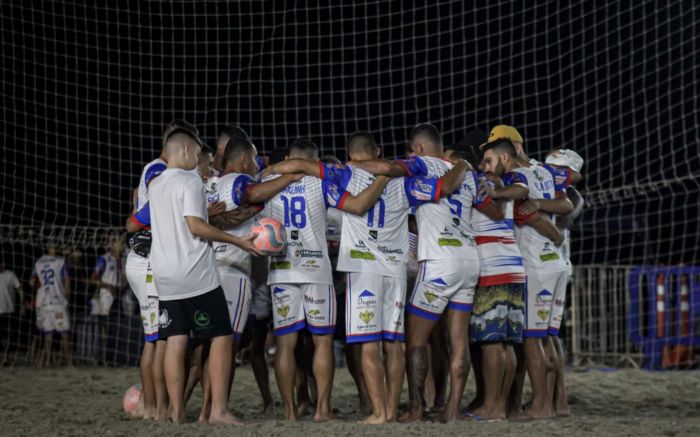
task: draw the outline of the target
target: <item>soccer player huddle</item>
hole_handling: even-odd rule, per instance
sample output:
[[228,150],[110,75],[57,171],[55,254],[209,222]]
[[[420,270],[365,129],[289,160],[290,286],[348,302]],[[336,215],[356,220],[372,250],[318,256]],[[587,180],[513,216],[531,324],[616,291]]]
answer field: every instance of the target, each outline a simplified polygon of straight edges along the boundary
[[[498,125],[488,135],[474,131],[453,147],[445,148],[439,131],[431,124],[418,124],[409,133],[409,157],[392,161],[380,159],[381,150],[371,133],[357,132],[346,138],[347,163],[319,160],[319,148],[309,140],[296,140],[272,162],[261,160],[248,134],[238,126],[228,126],[218,137],[216,150],[207,152],[196,128],[181,120],[167,126],[160,157],[144,166],[136,196],[134,213],[127,222],[131,249],[126,266],[127,277],[140,303],[146,340],[141,362],[144,405],[140,415],[183,422],[185,402],[199,378],[203,388],[201,422],[243,424],[227,410],[234,373],[233,359],[243,340],[246,325],[264,333],[271,312],[276,346],[275,373],[287,420],[294,420],[306,410],[298,405],[302,369],[294,352],[300,342],[308,341],[313,351],[308,370],[315,386],[315,421],[334,419],[331,400],[334,372],[333,334],[344,333],[347,354],[358,354],[348,365],[371,412],[363,424],[421,421],[427,412],[439,414],[439,420],[501,420],[520,417],[544,418],[569,414],[564,383],[565,354],[558,338],[571,266],[568,257],[568,225],[582,210],[582,200],[572,185],[581,179],[582,158],[570,149],[550,151],[544,164],[526,157],[522,135],[513,127]],[[261,251],[251,230],[268,217],[280,223],[286,233],[287,247],[273,254]],[[331,214],[341,234],[336,266],[331,262],[327,232]],[[461,408],[463,392],[472,365],[478,393],[465,412]],[[266,370],[254,369],[266,408],[271,405]],[[406,411],[398,411],[405,376],[410,397]],[[526,372],[532,387],[532,399],[523,406],[522,393]],[[344,274],[344,296],[334,283],[334,270]]]

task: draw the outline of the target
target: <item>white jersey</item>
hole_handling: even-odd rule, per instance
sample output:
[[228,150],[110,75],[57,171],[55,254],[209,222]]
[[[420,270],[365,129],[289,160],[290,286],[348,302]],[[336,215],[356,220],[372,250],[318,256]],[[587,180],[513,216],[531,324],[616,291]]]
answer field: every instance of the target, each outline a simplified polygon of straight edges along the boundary
[[[225,202],[227,212],[235,210],[242,206],[245,192],[248,185],[255,182],[251,176],[238,173],[229,173],[221,177],[211,177],[207,183],[207,200],[209,204],[219,201]],[[214,241],[213,246],[216,257],[217,266],[234,268],[246,275],[250,275],[251,267],[251,254],[235,245]],[[250,234],[255,219],[252,217],[231,229],[225,230],[229,234],[239,237],[244,237]]]
[[[450,195],[442,199],[436,204],[426,204],[416,209],[416,218],[418,230],[418,261],[445,259],[462,259],[477,260],[478,256],[471,223],[471,214],[472,206],[480,205],[481,200],[477,196],[477,182],[476,175],[472,172],[468,172],[459,188]],[[415,157],[401,162],[411,175],[420,175],[441,177],[452,168],[452,164],[440,158],[434,157]]]
[[[322,180],[308,176],[292,183],[266,203],[262,215],[276,219],[285,227],[287,238],[287,248],[279,254],[270,256],[268,284],[317,283],[322,284],[332,284],[332,273],[325,236],[327,221],[327,206],[324,195]],[[265,181],[279,177],[279,174],[265,178]]]
[[145,165],[142,171],[137,191],[137,196],[136,211],[140,210],[149,201],[148,192],[148,187],[153,179],[162,173],[167,167],[167,163],[159,157]]
[[36,261],[32,276],[38,279],[40,285],[37,291],[36,307],[42,309],[61,308],[67,305],[68,301],[65,295],[64,280],[69,277],[67,266],[64,257],[45,255],[40,258]]
[[107,252],[100,256],[99,256],[96,263],[95,272],[99,275],[100,281],[112,286],[118,287],[122,287],[123,276],[122,259],[117,259],[109,252]]
[[[553,272],[566,271],[566,266],[562,258],[560,249],[556,247],[552,241],[539,233],[532,227],[525,225],[516,229],[516,238],[523,257],[526,270],[531,268]],[[519,167],[504,175],[503,180],[506,185],[519,184],[526,186],[529,190],[528,199],[555,199],[555,184],[553,175],[543,166],[534,165],[529,167]]]
[[511,200],[505,203],[504,219],[499,221],[493,220],[475,208],[472,212],[472,226],[474,230],[480,262],[480,269],[479,286],[491,286],[516,283],[525,283],[525,276],[522,256],[516,242],[513,209],[515,203]]
[[16,289],[21,285],[15,273],[9,270],[0,271],[0,314],[14,313],[15,309],[15,299]]
[[[347,272],[362,272],[402,278],[406,278],[406,267],[409,248],[408,231],[408,215],[410,207],[435,199],[439,190],[436,178],[397,178],[389,181],[377,202],[362,217],[344,212],[337,270]],[[330,204],[337,203],[336,208],[341,208],[349,193],[356,196],[370,186],[375,179],[373,175],[361,169],[350,166],[342,167],[335,166],[333,178],[324,170],[324,179],[331,188],[328,193]]]

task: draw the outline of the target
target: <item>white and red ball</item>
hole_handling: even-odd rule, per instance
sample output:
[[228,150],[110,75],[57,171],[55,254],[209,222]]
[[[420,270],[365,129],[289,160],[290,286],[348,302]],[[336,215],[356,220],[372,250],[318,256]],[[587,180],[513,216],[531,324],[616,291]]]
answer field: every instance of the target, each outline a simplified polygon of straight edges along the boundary
[[128,388],[125,393],[123,397],[123,408],[126,414],[134,416],[139,406],[139,402],[142,396],[142,389],[141,384],[135,384]]
[[253,242],[253,243],[257,249],[268,254],[276,254],[286,249],[287,242],[286,229],[279,221],[273,218],[263,218],[256,221],[254,225],[252,226],[251,231],[257,235]]

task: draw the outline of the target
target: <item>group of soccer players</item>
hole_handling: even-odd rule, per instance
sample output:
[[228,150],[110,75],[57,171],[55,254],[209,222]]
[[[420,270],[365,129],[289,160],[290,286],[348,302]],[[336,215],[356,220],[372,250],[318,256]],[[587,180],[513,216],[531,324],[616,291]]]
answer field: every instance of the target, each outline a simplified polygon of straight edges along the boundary
[[[146,340],[141,361],[145,416],[184,421],[184,405],[196,381],[201,379],[204,396],[200,422],[242,424],[227,409],[233,377],[232,360],[248,327],[264,333],[270,312],[276,341],[275,373],[287,420],[295,420],[303,410],[298,406],[303,381],[314,382],[316,421],[332,420],[331,394],[334,374],[333,337],[343,330],[348,348],[360,356],[351,369],[361,394],[367,395],[372,412],[363,423],[407,422],[421,420],[428,409],[440,412],[440,420],[501,420],[511,417],[543,418],[569,414],[564,383],[564,353],[558,337],[571,268],[568,258],[566,223],[581,211],[582,202],[572,185],[581,179],[582,160],[573,150],[554,150],[543,164],[526,157],[522,135],[511,126],[495,126],[488,137],[476,131],[448,150],[434,125],[420,124],[409,133],[409,158],[392,161],[380,159],[381,149],[369,132],[354,132],[346,141],[347,164],[319,160],[319,148],[309,140],[294,140],[280,161],[264,163],[247,133],[236,125],[222,130],[215,151],[208,153],[195,127],[177,120],[166,127],[161,155],[143,168],[133,214],[127,222],[131,250],[126,265],[127,278],[140,303]],[[272,217],[285,226],[287,248],[266,258],[253,243],[252,226],[261,217]],[[328,218],[333,210],[341,231],[337,265],[332,266],[327,243]],[[478,393],[465,414],[460,408],[468,373],[473,365]],[[345,314],[338,314],[333,270],[345,273]],[[271,404],[265,369],[255,368],[255,373],[266,407]],[[310,366],[303,366],[294,350],[306,341],[312,351]],[[408,380],[409,404],[405,413],[398,410],[405,374]],[[526,371],[532,386],[532,400],[523,406],[521,400]],[[449,396],[444,397],[445,373],[449,374]],[[337,317],[344,316],[345,326],[336,326]]]

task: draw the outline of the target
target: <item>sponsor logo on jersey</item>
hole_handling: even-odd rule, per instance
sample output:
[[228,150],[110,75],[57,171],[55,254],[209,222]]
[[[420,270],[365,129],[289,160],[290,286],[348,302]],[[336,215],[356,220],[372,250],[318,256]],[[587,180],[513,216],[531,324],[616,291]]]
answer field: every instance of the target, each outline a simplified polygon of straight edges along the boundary
[[297,240],[299,235],[298,234],[298,230],[292,230],[290,234],[292,240]]
[[404,253],[402,249],[398,248],[392,249],[386,246],[378,246],[378,250],[383,253],[386,254],[402,254]]
[[288,305],[283,305],[276,308],[276,312],[283,318],[286,318],[289,313],[290,309],[290,306]]
[[367,324],[374,318],[374,312],[370,311],[366,311],[359,313],[359,316],[360,320]]
[[453,226],[458,227],[460,226],[460,219],[455,217],[456,218],[452,218],[452,222]]
[[362,251],[351,249],[350,254],[350,258],[355,259],[360,259],[372,261],[376,260],[376,257],[370,253]]
[[224,244],[219,244],[214,248],[214,252],[217,253],[222,253],[226,252],[228,245]]
[[416,185],[417,189],[411,190],[412,194],[416,199],[425,201],[427,200],[431,200],[432,187],[426,183],[417,182]]
[[373,242],[376,242],[378,238],[378,231],[376,230],[369,230],[369,240]]
[[293,247],[303,247],[303,243],[299,241],[288,241],[287,244],[288,246]]
[[271,262],[270,265],[270,269],[273,270],[290,270],[292,266],[290,261],[279,261],[275,262]]
[[555,252],[551,252],[547,253],[541,253],[539,257],[541,261],[545,262],[550,261],[554,261],[560,259],[559,255]]
[[453,236],[454,234],[446,227],[444,227],[443,232],[442,230],[440,234],[443,236]]
[[211,326],[211,318],[208,313],[207,313],[203,311],[197,310],[194,315],[194,322],[197,328],[206,328],[210,326]]
[[458,239],[452,238],[439,238],[438,241],[438,245],[441,247],[461,247],[463,246],[462,242]]
[[295,255],[296,257],[307,258],[322,258],[323,256],[323,252],[319,250],[320,251],[305,250],[301,249],[303,250],[299,250],[295,251]]
[[209,203],[213,203],[218,201],[220,197],[218,193],[215,194],[207,196],[207,202]]

